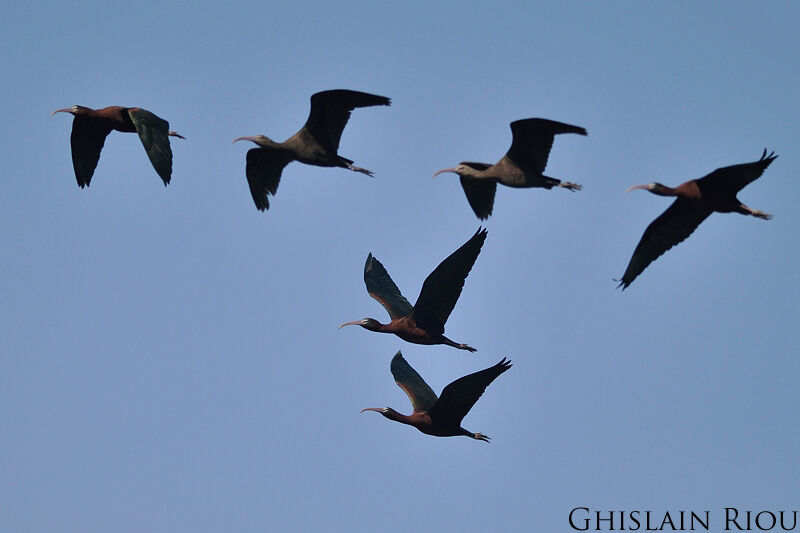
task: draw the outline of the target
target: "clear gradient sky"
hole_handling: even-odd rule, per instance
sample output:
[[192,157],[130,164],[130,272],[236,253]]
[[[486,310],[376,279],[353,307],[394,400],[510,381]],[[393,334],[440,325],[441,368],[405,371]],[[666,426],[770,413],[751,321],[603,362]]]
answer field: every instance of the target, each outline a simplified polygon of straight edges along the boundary
[[[558,2],[551,6],[501,2],[434,3],[423,8],[380,2],[108,3],[8,4],[1,19],[4,114],[0,142],[5,179],[0,211],[0,530],[7,532],[519,531],[567,532],[570,508],[711,512],[713,527],[721,527],[722,508],[796,510],[800,504],[798,263],[800,4],[793,2]],[[455,175],[430,176],[463,160],[495,162],[511,144],[510,121],[540,116],[585,127],[590,135],[557,137],[546,173],[583,184],[582,192],[498,189],[485,245],[447,324],[447,336],[479,348],[475,355],[450,348],[412,345],[394,337],[336,325],[363,317],[388,318],[365,291],[361,272],[368,252],[377,256],[412,303],[428,273],[479,227]],[[311,93],[336,87],[391,96],[393,106],[355,110],[342,138],[340,153],[376,173],[374,179],[350,171],[290,164],[267,214],[255,210],[244,176],[246,143],[230,144],[235,137],[262,133],[282,141],[304,124]],[[614,289],[644,229],[671,201],[626,187],[657,180],[672,186],[730,164],[756,160],[766,146],[781,156],[739,196],[747,204],[775,215],[771,222],[733,214],[712,216],[687,240],[656,261],[624,292]],[[434,438],[359,409],[387,405],[407,414],[412,408],[388,370],[398,348],[437,393],[452,380],[510,357],[515,366],[492,383],[463,424],[493,437],[491,445],[465,438]],[[110,134],[90,188],[78,189],[70,161],[70,116],[49,112],[75,104],[140,106],[157,113],[188,139],[173,140],[174,172],[165,189],[134,134]]]

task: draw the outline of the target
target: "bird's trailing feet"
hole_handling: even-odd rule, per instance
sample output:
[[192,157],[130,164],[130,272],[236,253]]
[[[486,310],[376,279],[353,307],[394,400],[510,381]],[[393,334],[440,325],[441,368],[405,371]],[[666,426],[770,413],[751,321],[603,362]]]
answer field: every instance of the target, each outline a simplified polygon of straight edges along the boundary
[[470,434],[469,436],[474,439],[483,441],[489,443],[490,443],[490,437],[481,433],[477,432],[479,433]]
[[186,139],[185,137],[181,135],[176,132],[172,131],[168,131],[168,136],[173,136],[182,139]]
[[367,175],[371,177],[375,177],[374,176],[373,172],[367,169],[362,168],[351,165],[353,164],[348,163],[347,168],[350,170],[362,173]]
[[770,220],[773,216],[771,214],[758,210],[753,209],[747,206],[742,204],[740,207],[744,210],[745,213],[753,216],[759,218],[766,220]]
[[566,181],[563,181],[557,185],[560,187],[562,187],[574,192],[574,191],[578,191],[582,189],[582,185],[579,184]]

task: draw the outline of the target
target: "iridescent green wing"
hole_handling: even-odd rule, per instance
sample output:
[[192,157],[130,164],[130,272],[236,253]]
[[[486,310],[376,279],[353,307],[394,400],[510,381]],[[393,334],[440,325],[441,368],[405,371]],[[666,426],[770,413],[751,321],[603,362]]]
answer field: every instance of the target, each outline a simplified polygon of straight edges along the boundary
[[420,411],[428,411],[437,401],[437,396],[422,378],[407,362],[403,357],[399,350],[391,362],[390,368],[393,376],[397,384],[408,396],[415,412]]
[[369,253],[364,269],[364,279],[368,293],[384,307],[392,319],[405,317],[412,312],[413,307],[402,294],[381,263]]

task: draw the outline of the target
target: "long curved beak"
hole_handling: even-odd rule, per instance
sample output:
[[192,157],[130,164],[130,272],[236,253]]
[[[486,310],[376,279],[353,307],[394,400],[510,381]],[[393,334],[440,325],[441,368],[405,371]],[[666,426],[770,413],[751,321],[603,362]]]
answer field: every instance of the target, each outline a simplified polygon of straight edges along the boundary
[[246,136],[244,137],[240,137],[233,140],[232,143],[234,143],[241,140],[246,140],[253,141],[254,143],[255,137],[251,136]]
[[649,190],[648,186],[646,185],[636,185],[628,188],[625,192],[628,193],[633,190],[638,189],[642,189]]
[[360,325],[361,323],[361,321],[359,320],[357,321],[347,322],[340,325],[339,325],[337,329],[340,329],[345,326],[350,325]]
[[360,411],[360,413],[362,413],[366,411],[372,411],[379,412],[379,414],[382,410],[382,408],[376,408],[370,407],[372,408],[365,408]]
[[448,168],[437,171],[432,177],[433,178],[435,178],[438,174],[449,172],[456,173],[456,169],[454,168]]
[[70,113],[72,110],[72,108],[62,108],[64,109],[59,109],[52,112],[50,116],[52,116],[57,113],[60,112],[66,112]]

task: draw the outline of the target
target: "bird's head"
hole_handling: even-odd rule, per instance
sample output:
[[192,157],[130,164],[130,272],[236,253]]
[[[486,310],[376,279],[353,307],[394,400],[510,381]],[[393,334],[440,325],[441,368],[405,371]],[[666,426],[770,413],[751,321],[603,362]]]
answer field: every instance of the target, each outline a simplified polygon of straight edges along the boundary
[[654,194],[665,196],[668,194],[665,194],[668,189],[667,187],[657,182],[641,185],[636,185],[628,188],[625,193],[627,193],[633,190],[640,189],[649,191]]
[[269,146],[275,144],[272,140],[267,137],[263,135],[257,135],[255,136],[250,136],[240,137],[233,140],[232,143],[234,143],[241,140],[245,140],[253,142],[261,146]]
[[468,173],[467,166],[462,163],[455,167],[442,169],[434,173],[433,178],[442,173],[455,173],[460,175]]
[[340,325],[339,328],[340,329],[345,326],[350,325],[359,325],[364,328],[372,331],[376,331],[381,325],[378,321],[372,318],[365,318],[357,321],[347,322]]
[[390,408],[386,407],[372,407],[368,408],[365,408],[360,411],[362,413],[366,411],[373,411],[378,412],[382,414],[384,414],[388,412]]
[[51,113],[51,116],[59,112],[65,112],[70,113],[76,116],[82,114],[84,114],[89,111],[89,108],[77,105],[73,105],[73,106],[66,108],[56,110]]
[[365,408],[360,411],[362,413],[366,411],[372,411],[377,412],[381,414],[385,417],[393,421],[398,413],[389,407],[372,407],[370,408]]

